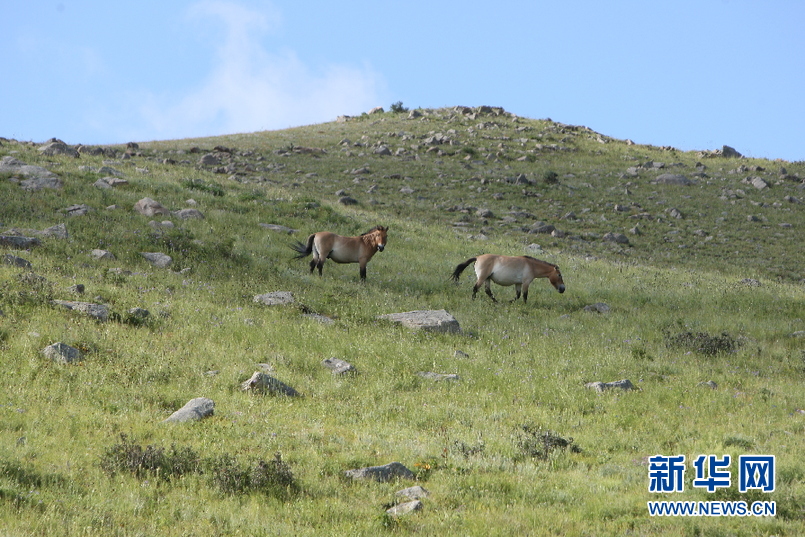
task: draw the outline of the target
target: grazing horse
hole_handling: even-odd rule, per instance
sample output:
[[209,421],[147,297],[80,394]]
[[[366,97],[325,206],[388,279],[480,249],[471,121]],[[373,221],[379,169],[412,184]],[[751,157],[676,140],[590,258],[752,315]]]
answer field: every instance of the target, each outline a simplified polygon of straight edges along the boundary
[[558,266],[527,256],[508,256],[485,254],[468,259],[465,263],[458,264],[451,277],[457,282],[461,274],[468,266],[474,262],[477,279],[473,289],[473,299],[475,299],[478,289],[485,284],[485,292],[493,301],[497,302],[491,291],[490,280],[502,286],[514,285],[516,290],[515,301],[520,297],[522,289],[523,302],[527,303],[528,289],[530,284],[534,279],[547,277],[552,285],[562,294],[566,289]]
[[313,253],[313,257],[310,263],[310,272],[317,268],[320,276],[322,275],[322,268],[326,259],[331,259],[337,263],[360,263],[360,277],[363,282],[366,278],[366,265],[376,252],[384,250],[387,240],[387,227],[381,226],[376,226],[362,235],[353,237],[347,237],[324,231],[311,234],[307,239],[306,244],[298,241],[289,246],[299,254],[294,259],[301,259]]

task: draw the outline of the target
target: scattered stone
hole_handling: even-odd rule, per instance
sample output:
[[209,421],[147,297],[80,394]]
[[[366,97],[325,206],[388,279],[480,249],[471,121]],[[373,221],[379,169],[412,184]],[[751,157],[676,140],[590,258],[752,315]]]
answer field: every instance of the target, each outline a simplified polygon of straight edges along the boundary
[[425,489],[418,485],[416,486],[410,487],[397,491],[394,495],[398,498],[405,498],[413,500],[423,499],[429,497],[430,493]]
[[128,313],[131,318],[136,319],[140,321],[147,319],[150,315],[150,311],[146,309],[138,307],[135,307],[128,310]]
[[761,286],[761,282],[755,279],[750,278],[746,278],[742,280],[741,279],[741,283],[747,286],[754,287],[759,287]]
[[382,106],[378,106],[369,110],[368,114],[375,114],[384,113],[384,110]]
[[66,309],[79,312],[91,317],[100,322],[104,322],[108,321],[109,315],[109,308],[105,305],[83,302],[59,300],[52,300],[53,304],[64,307]]
[[418,500],[413,500],[411,501],[402,503],[395,505],[390,508],[386,510],[386,513],[392,516],[401,516],[409,514],[418,511],[422,509],[422,502]]
[[524,249],[527,254],[542,254],[543,250],[541,246],[540,245],[535,243],[532,243],[528,245]]
[[107,176],[99,179],[95,182],[93,186],[97,188],[106,189],[110,189],[115,188],[119,186],[123,186],[128,185],[128,181],[120,178],[111,176]]
[[701,382],[697,385],[700,386],[707,387],[714,390],[717,389],[718,385],[713,381],[712,380],[708,380],[708,381]]
[[170,211],[158,202],[150,198],[147,197],[139,200],[134,206],[134,210],[143,215],[151,217],[158,215],[170,216]]
[[214,414],[214,404],[213,400],[203,397],[199,397],[191,400],[180,409],[164,420],[163,423],[170,422],[175,423],[179,423],[191,421],[197,421],[210,416]]
[[27,249],[40,244],[39,239],[30,237],[11,235],[0,235],[0,246],[8,247],[18,249]]
[[68,364],[80,361],[82,358],[81,352],[77,349],[61,342],[57,342],[44,348],[42,352],[46,357],[56,362]]
[[255,302],[270,306],[278,305],[291,304],[295,302],[292,292],[279,291],[277,292],[272,292],[260,295],[256,295],[253,300]]
[[605,303],[596,303],[594,304],[588,305],[584,307],[584,311],[597,313],[606,314],[611,311],[610,307]]
[[770,187],[765,180],[758,176],[753,176],[755,177],[748,178],[743,181],[744,183],[749,184],[759,190],[763,190]]
[[331,370],[334,375],[342,375],[348,373],[357,373],[356,368],[350,363],[345,361],[338,358],[333,357],[326,359],[322,362],[325,367]]
[[4,156],[0,162],[0,173],[20,175],[27,178],[18,183],[23,189],[34,191],[44,188],[58,189],[62,187],[62,181],[57,175],[42,167],[30,165],[24,163],[11,156]]
[[332,318],[316,313],[306,313],[302,316],[308,318],[325,325],[332,324],[335,322]]
[[338,199],[339,204],[350,206],[348,205],[356,205],[359,203],[356,199],[349,196],[343,196]]
[[457,358],[469,358],[469,354],[466,353],[460,350],[456,350],[454,353],[454,357]]
[[105,250],[99,249],[93,249],[90,255],[95,259],[99,260],[102,259],[114,260],[115,256],[110,252]]
[[450,314],[445,309],[440,310],[421,310],[399,313],[381,315],[376,318],[383,319],[400,324],[408,328],[428,330],[437,332],[452,333],[459,333],[461,330],[458,321]]
[[4,264],[28,269],[33,268],[30,262],[22,258],[15,256],[11,254],[5,254],[2,259]]
[[290,234],[297,233],[299,230],[276,224],[269,224],[259,223],[260,226],[271,231],[281,233]]
[[84,284],[75,284],[66,289],[70,292],[77,295],[81,295],[85,292],[85,288]]
[[92,209],[88,206],[84,204],[75,204],[61,210],[68,216],[73,217],[78,216],[82,216],[88,214]]
[[728,158],[742,158],[742,154],[733,148],[729,146],[723,144],[721,152],[721,156]]
[[423,378],[430,380],[438,381],[449,380],[459,380],[459,375],[455,374],[446,374],[431,372],[427,372],[421,371],[416,374]]
[[53,138],[37,149],[42,155],[49,156],[65,155],[77,158],[80,156],[78,151],[64,142],[55,138]]
[[585,384],[585,388],[594,389],[598,392],[603,392],[609,390],[616,389],[620,389],[625,391],[634,390],[636,389],[634,385],[627,378],[622,380],[606,383],[598,381]]
[[609,242],[613,242],[619,244],[624,244],[629,245],[629,240],[627,236],[621,233],[609,232],[602,237],[603,241]]
[[166,254],[157,252],[141,252],[140,254],[154,266],[161,268],[167,268],[172,262],[172,258]]
[[241,384],[241,390],[246,391],[250,390],[263,394],[268,393],[272,395],[282,395],[292,397],[301,395],[295,389],[285,384],[279,380],[265,373],[257,371],[247,380]]
[[202,212],[197,209],[193,208],[186,208],[174,212],[173,215],[179,218],[184,219],[203,219],[205,218]]
[[415,476],[411,471],[402,464],[398,462],[394,462],[381,466],[365,467],[365,468],[349,470],[345,472],[346,477],[354,479],[369,479],[380,482],[387,482],[397,478],[413,480]]

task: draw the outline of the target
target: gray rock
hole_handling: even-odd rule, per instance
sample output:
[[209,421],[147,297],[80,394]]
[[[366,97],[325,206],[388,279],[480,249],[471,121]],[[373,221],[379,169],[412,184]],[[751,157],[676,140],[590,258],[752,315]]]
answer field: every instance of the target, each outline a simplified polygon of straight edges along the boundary
[[60,306],[72,311],[77,311],[95,319],[96,321],[104,322],[108,321],[109,315],[109,308],[105,305],[83,302],[59,300],[53,300],[53,304]]
[[42,352],[46,357],[56,362],[68,364],[80,361],[82,358],[82,354],[78,349],[60,342],[58,342],[44,348]]
[[68,216],[72,217],[85,215],[91,211],[91,207],[84,204],[75,204],[61,210]]
[[458,321],[450,314],[445,310],[421,310],[399,313],[381,315],[376,318],[383,319],[400,324],[408,328],[428,330],[437,332],[452,333],[459,333],[461,330]]
[[289,234],[297,233],[299,230],[276,224],[268,224],[260,223],[259,225],[264,228],[275,232]]
[[331,370],[334,375],[341,375],[349,373],[356,373],[357,371],[355,367],[350,363],[345,361],[338,358],[333,357],[326,359],[322,362],[327,369]]
[[459,380],[459,375],[455,374],[447,374],[431,372],[426,372],[422,371],[417,373],[417,375],[426,379],[431,380],[437,381],[450,380]]
[[343,196],[338,199],[338,202],[342,204],[343,205],[356,205],[359,203],[356,199],[349,196]]
[[44,168],[26,164],[10,156],[5,156],[0,161],[0,173],[4,173],[23,176],[27,178],[19,183],[22,188],[34,191],[43,188],[48,188],[57,189],[62,187],[62,181],[57,175]]
[[395,505],[390,508],[386,510],[386,513],[392,516],[401,516],[409,514],[418,511],[422,509],[422,502],[418,500],[413,500],[411,501],[402,503]]
[[5,264],[22,268],[30,269],[32,266],[30,262],[22,258],[10,254],[3,255],[2,262]]
[[163,423],[179,423],[191,421],[197,421],[210,416],[214,414],[214,404],[213,400],[203,397],[199,397],[191,400],[180,409],[164,420]]
[[260,295],[256,295],[253,300],[255,302],[270,306],[278,305],[291,304],[295,302],[292,292],[279,291],[277,292],[272,292]]
[[354,479],[369,479],[380,482],[387,482],[397,478],[413,480],[415,476],[411,471],[402,464],[398,462],[393,462],[382,466],[376,466],[350,470],[345,472],[346,477]]
[[220,158],[213,154],[205,154],[199,159],[198,164],[201,166],[218,166],[221,162]]
[[698,385],[698,386],[707,387],[714,390],[717,389],[718,385],[714,381],[710,380],[702,382],[701,381]]
[[427,498],[430,494],[427,490],[422,487],[418,485],[417,486],[409,487],[398,491],[394,494],[398,498],[405,498],[413,500],[419,500],[417,499]]
[[128,184],[127,180],[111,176],[107,176],[99,179],[95,182],[93,186],[103,189],[110,189],[115,188],[119,186],[123,186]]
[[316,313],[307,313],[302,315],[304,317],[326,325],[332,324],[335,322],[332,318]]
[[95,259],[99,260],[104,259],[114,260],[115,256],[110,252],[105,250],[99,249],[93,249],[90,255]]
[[609,306],[605,303],[596,303],[594,304],[588,305],[584,307],[584,311],[605,314],[611,311]]
[[627,236],[621,233],[607,232],[601,239],[607,242],[613,242],[619,244],[629,244],[629,240]]
[[74,148],[68,145],[62,141],[54,138],[49,141],[38,149],[41,154],[48,156],[52,156],[63,155],[70,156],[75,158],[79,158],[79,152]]
[[83,294],[85,291],[85,286],[82,284],[74,284],[68,288],[68,291],[74,294],[79,295]]
[[197,209],[193,208],[186,208],[174,212],[173,214],[177,217],[183,219],[203,219],[205,218],[202,212]]
[[143,215],[150,217],[157,215],[170,216],[170,211],[158,202],[150,198],[146,197],[139,200],[134,206],[135,211]]
[[128,310],[128,314],[134,319],[143,320],[147,319],[150,315],[150,311],[146,309],[138,307],[135,307]]
[[722,147],[721,154],[723,157],[730,158],[741,158],[743,155],[733,148],[724,144]]
[[154,266],[161,268],[167,268],[172,262],[172,258],[164,253],[154,252],[141,252],[140,254]]
[[259,393],[266,393],[274,395],[283,395],[292,397],[301,395],[296,390],[277,379],[265,373],[257,371],[249,379],[240,384],[243,391],[253,391]]
[[601,381],[584,384],[586,388],[594,389],[598,392],[603,392],[609,390],[616,389],[620,389],[625,391],[634,390],[636,389],[632,383],[627,379],[606,383],[600,382]]
[[751,185],[759,190],[763,190],[770,187],[765,180],[758,176],[753,176],[755,177],[748,178],[745,182]]

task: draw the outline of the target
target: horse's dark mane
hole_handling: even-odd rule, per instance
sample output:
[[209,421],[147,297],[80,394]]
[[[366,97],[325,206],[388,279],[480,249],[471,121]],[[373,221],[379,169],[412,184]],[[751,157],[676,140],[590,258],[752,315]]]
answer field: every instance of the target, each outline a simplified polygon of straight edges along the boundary
[[367,235],[377,230],[383,226],[375,226],[366,232],[361,234],[360,236],[362,237]]
[[559,269],[558,265],[548,262],[529,256],[522,256],[528,259],[540,262],[553,267],[558,270]]

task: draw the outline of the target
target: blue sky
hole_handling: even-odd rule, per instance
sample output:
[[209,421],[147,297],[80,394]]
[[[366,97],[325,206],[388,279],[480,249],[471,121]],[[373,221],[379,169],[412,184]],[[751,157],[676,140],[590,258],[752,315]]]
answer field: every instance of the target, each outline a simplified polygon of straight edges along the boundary
[[109,144],[270,130],[332,121],[339,115],[352,115],[400,101],[408,108],[493,105],[525,117],[582,125],[613,137],[686,150],[719,148],[726,143],[747,156],[805,161],[805,2],[794,0],[573,1],[421,2],[246,0],[189,0],[121,2],[85,0],[11,0],[0,3],[0,49],[4,51],[0,84],[0,137],[40,142],[55,136],[71,144]]

